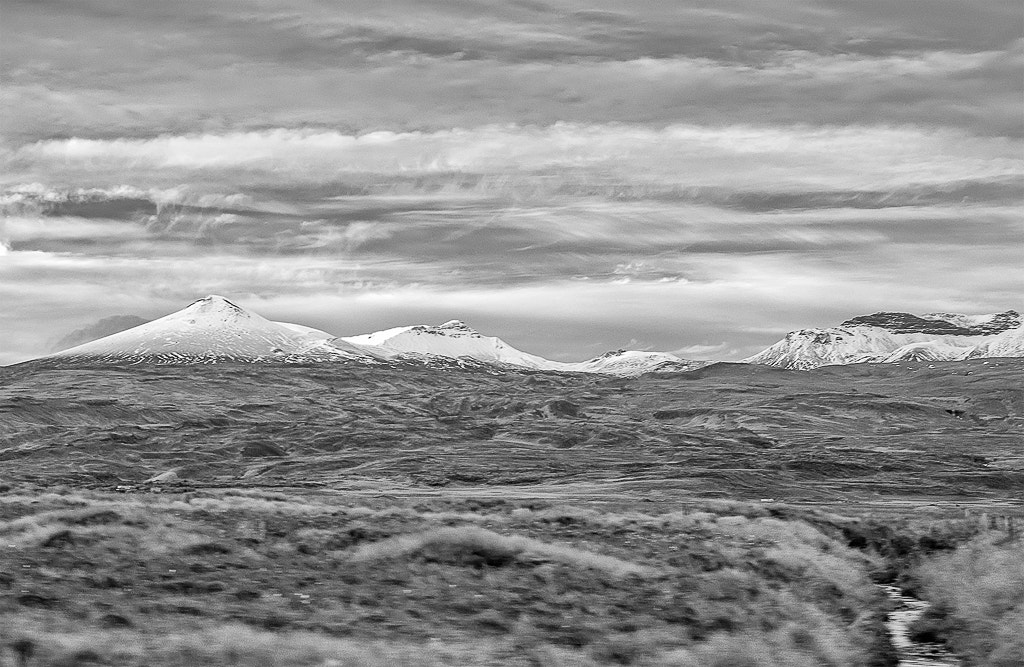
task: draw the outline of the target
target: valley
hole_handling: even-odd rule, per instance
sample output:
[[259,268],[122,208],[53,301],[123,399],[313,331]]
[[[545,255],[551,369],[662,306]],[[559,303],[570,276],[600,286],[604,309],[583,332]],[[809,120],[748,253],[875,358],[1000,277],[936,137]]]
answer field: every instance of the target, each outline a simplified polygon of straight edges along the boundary
[[828,502],[930,497],[951,501],[999,500],[1024,484],[1022,359],[1003,359],[940,364],[860,365],[796,372],[742,364],[721,364],[690,372],[632,378],[464,368],[380,367],[357,364],[293,365],[96,366],[68,369],[39,362],[0,370],[0,454],[6,479],[49,484],[73,484],[96,488],[145,485],[147,480],[167,472],[177,485],[213,486],[306,484],[334,488],[442,488],[549,485],[636,490],[656,495]]

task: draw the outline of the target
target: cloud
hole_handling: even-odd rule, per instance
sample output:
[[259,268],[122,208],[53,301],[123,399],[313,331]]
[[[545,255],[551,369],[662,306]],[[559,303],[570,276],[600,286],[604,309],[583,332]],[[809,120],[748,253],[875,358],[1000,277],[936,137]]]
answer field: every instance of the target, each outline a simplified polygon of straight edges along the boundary
[[542,11],[508,3],[346,3],[345,9],[313,1],[260,3],[223,0],[206,3],[201,13],[180,2],[165,3],[162,10],[116,2],[13,3],[0,29],[6,53],[0,103],[6,138],[17,145],[47,138],[113,138],[314,125],[354,130],[471,127],[490,122],[551,124],[560,120],[581,123],[878,124],[946,125],[981,133],[1020,135],[1021,53],[1018,9],[1000,1],[974,2],[969,16],[948,2],[911,2],[874,11],[830,2],[720,3],[713,9],[685,2],[597,3],[582,11],[577,3],[552,2]]
[[950,126],[978,133],[1020,136],[1021,54],[1018,7],[1002,0],[978,0],[966,15],[959,3],[907,1],[898,7],[813,1],[707,3],[670,2],[592,3],[585,8],[566,0],[535,7],[509,2],[347,2],[344,8],[311,0],[254,3],[241,0],[212,0],[200,11],[178,0],[159,6],[94,0],[70,3],[14,2],[5,12],[0,38],[5,43],[0,104],[4,140],[14,145],[75,136],[97,139],[195,133],[219,134],[272,127],[320,126],[354,132],[469,127],[495,122],[527,124],[632,122],[646,124],[905,124]]
[[1009,138],[979,137],[955,130],[880,126],[826,127],[788,127],[672,125],[661,129],[619,124],[588,125],[559,123],[547,127],[495,126],[427,132],[374,132],[358,135],[329,131],[283,129],[216,135],[165,136],[144,140],[103,140],[75,139],[39,142],[9,152],[1,158],[12,174],[62,173],[64,179],[165,179],[169,173],[188,180],[218,178],[233,182],[289,181],[298,184],[345,182],[349,177],[371,174],[394,178],[460,174],[500,175],[515,183],[519,175],[560,173],[554,183],[584,183],[658,187],[720,187],[782,191],[879,189],[890,190],[924,184],[1020,178],[1024,171],[1020,142]]
[[[724,342],[717,344],[699,344],[691,345],[671,351],[672,353],[685,358],[701,358],[714,359],[721,358],[723,354],[730,351],[729,343]],[[730,356],[735,355],[735,350],[729,355]]]
[[133,200],[90,203],[105,214],[122,213],[120,218],[68,216],[61,211],[46,215],[9,217],[6,232],[0,231],[20,251],[37,250],[99,258],[148,259],[198,257],[300,262],[327,267],[338,284],[350,284],[352,267],[359,266],[358,281],[379,284],[517,284],[567,278],[638,280],[689,280],[709,278],[694,269],[701,255],[815,252],[832,256],[859,251],[869,257],[885,245],[898,244],[911,249],[921,245],[946,245],[952,238],[966,248],[1013,242],[1021,236],[1016,202],[971,205],[946,201],[914,206],[897,198],[892,207],[850,208],[799,206],[799,197],[788,208],[754,212],[697,203],[684,199],[615,201],[597,197],[544,198],[516,204],[491,197],[446,196],[368,197],[308,200],[305,211],[286,215],[259,212],[262,204],[228,213],[218,210],[167,204],[157,213]]
[[18,216],[5,218],[0,229],[0,236],[4,236],[4,241],[15,246],[27,244],[37,244],[44,241],[57,241],[63,244],[77,242],[91,244],[114,240],[118,242],[144,238],[145,234],[143,230],[121,221],[98,221],[71,217],[53,218],[27,217]]
[[100,317],[132,311],[153,318],[212,291],[347,334],[415,321],[469,318],[534,352],[579,359],[636,341],[656,349],[724,347],[715,353],[737,358],[799,326],[827,324],[877,309],[996,311],[1018,306],[1024,131],[1020,116],[1024,61],[1017,2],[980,0],[965,14],[961,0],[839,2],[831,0],[727,0],[714,4],[672,1],[470,0],[352,0],[343,7],[311,0],[126,3],[107,0],[49,3],[13,1],[0,21],[0,117],[0,295],[6,311],[0,330],[7,361],[41,348],[41,328],[84,326]]

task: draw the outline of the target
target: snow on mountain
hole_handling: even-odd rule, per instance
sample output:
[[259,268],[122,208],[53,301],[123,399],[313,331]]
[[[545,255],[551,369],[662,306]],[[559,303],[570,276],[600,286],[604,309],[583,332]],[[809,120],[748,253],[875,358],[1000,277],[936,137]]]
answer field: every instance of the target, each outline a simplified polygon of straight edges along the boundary
[[215,363],[221,361],[259,362],[266,361],[331,361],[353,359],[368,361],[396,360],[443,367],[454,361],[457,365],[482,364],[551,371],[597,373],[632,376],[654,371],[687,370],[704,365],[663,353],[618,350],[584,362],[573,363],[553,361],[521,351],[495,337],[484,336],[456,319],[437,326],[407,326],[343,338],[304,325],[271,321],[243,308],[220,296],[211,295],[165,317],[50,355],[50,359],[127,363]]
[[298,324],[282,322],[273,322],[298,336],[307,338],[311,340],[324,340],[334,338],[332,334],[307,326]]
[[1018,312],[1012,310],[1001,313],[975,316],[945,313],[916,316],[911,314],[882,312],[850,319],[839,326],[825,329],[808,329],[791,332],[782,340],[743,362],[804,370],[832,364],[881,363],[910,360],[929,361],[951,361],[982,357],[1011,356],[1024,356],[1023,321]]
[[[341,338],[309,326],[268,320],[219,296],[211,295],[165,317],[50,355],[51,359],[119,362],[194,363],[282,361],[293,362],[352,360],[375,362],[391,360],[436,366],[478,364],[549,371],[638,376],[646,373],[693,370],[711,363],[684,359],[662,352],[618,350],[581,362],[557,362],[518,350],[497,337],[483,335],[456,319],[437,326],[420,325],[397,327],[377,332]],[[918,316],[907,313],[882,312],[853,318],[836,327],[789,332],[784,339],[743,362],[795,369],[809,369],[831,364],[878,363],[905,361],[951,361],[982,357],[1024,357],[1024,318],[1013,310],[987,315],[936,313]]]
[[903,361],[957,361],[967,359],[978,348],[972,347],[960,347],[936,341],[909,343],[898,348],[880,361],[884,363],[893,363]]
[[562,370],[551,367],[557,363],[516,349],[496,337],[483,336],[460,321],[453,320],[437,326],[418,325],[393,328],[368,334],[346,337],[341,339],[351,344],[376,347],[394,353],[405,355],[439,356],[456,359],[466,357],[487,363],[505,364],[543,370]]
[[335,339],[331,334],[305,326],[270,321],[219,296],[212,295],[198,300],[181,310],[153,321],[50,355],[54,359],[87,359],[92,361],[178,363],[214,363],[218,361],[242,361],[246,362],[324,358],[337,359],[353,358],[370,359],[377,356],[368,351]]
[[666,352],[652,352],[629,350],[619,350],[608,353],[587,361],[567,365],[577,372],[604,373],[625,376],[637,376],[652,372],[668,372],[693,370],[708,365],[713,362],[695,361],[681,358]]
[[974,356],[995,357],[1024,357],[1024,326],[1019,325],[992,336],[978,349],[984,353]]
[[471,359],[483,363],[513,366],[539,370],[606,374],[624,376],[637,376],[648,372],[690,370],[707,364],[682,359],[668,353],[618,350],[583,362],[562,362],[550,360],[518,350],[497,337],[484,336],[460,321],[453,320],[437,326],[422,325],[399,327],[342,339],[350,343],[365,346],[373,346],[407,357],[441,357],[453,359]]

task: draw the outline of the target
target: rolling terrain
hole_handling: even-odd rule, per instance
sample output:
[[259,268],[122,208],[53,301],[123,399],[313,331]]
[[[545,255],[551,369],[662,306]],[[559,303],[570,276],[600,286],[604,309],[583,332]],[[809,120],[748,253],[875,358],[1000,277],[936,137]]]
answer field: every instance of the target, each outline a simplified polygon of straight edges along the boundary
[[718,364],[689,372],[625,378],[450,366],[441,370],[414,364],[396,367],[359,364],[74,365],[47,360],[0,369],[0,452],[5,479],[111,488],[139,484],[161,474],[183,485],[215,486],[308,484],[335,488],[439,488],[558,485],[564,488],[634,488],[657,494],[828,501],[931,496],[954,500],[1009,498],[1024,485],[1024,393],[1021,383],[1024,359],[986,359],[961,362],[836,366],[805,372],[742,364]]
[[[898,662],[884,622],[892,603],[877,582],[912,581],[918,559],[946,552],[992,525],[984,540],[1014,540],[1024,512],[1024,359],[845,365],[800,372],[748,364],[715,364],[691,371],[630,377],[526,370],[482,364],[350,359],[312,362],[118,363],[52,358],[0,369],[0,554],[0,662],[32,666],[105,665],[659,665],[722,667],[893,666]],[[959,630],[948,635],[972,655],[1024,656],[1010,638],[968,645]],[[955,628],[999,618],[972,606],[927,621]],[[1019,603],[1005,557],[986,580],[1012,608]],[[944,595],[931,574],[929,595]]]

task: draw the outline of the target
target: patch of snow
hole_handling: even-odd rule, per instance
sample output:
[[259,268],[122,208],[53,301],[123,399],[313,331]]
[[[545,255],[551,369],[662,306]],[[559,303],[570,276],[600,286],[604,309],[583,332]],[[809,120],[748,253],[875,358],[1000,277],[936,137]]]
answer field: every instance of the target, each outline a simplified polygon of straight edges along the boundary
[[973,346],[960,347],[936,341],[926,341],[907,344],[898,348],[883,359],[883,363],[893,363],[901,361],[940,361],[963,360],[969,358],[977,348]]

